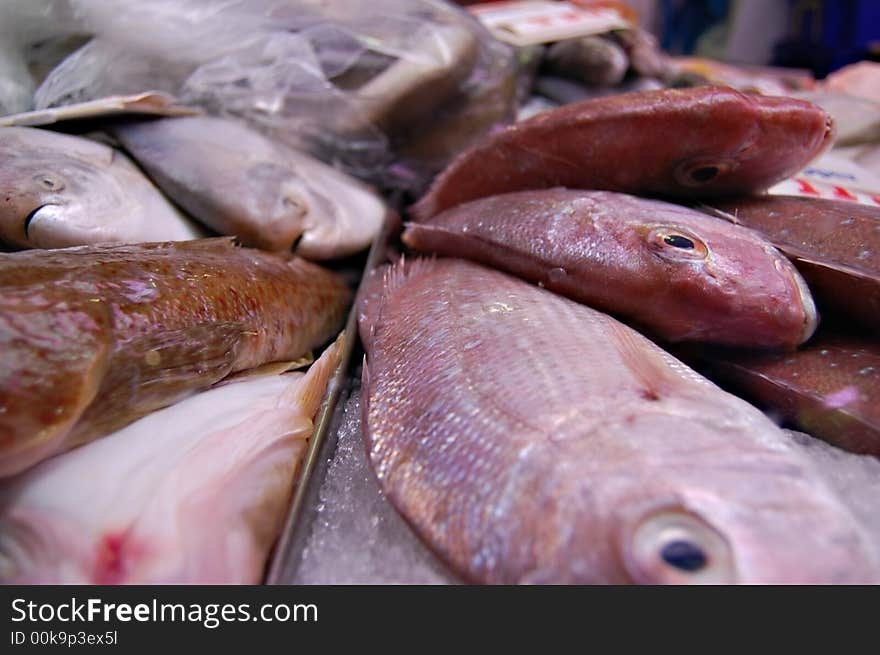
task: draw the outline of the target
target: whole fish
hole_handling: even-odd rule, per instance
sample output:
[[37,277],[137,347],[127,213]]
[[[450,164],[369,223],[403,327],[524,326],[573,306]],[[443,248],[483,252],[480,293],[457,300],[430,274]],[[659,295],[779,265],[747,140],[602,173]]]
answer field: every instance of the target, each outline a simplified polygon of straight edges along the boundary
[[792,264],[759,235],[682,206],[613,192],[551,189],[502,194],[458,205],[422,223],[409,223],[402,239],[413,250],[473,260],[512,273],[595,308],[630,319],[668,341],[700,341],[752,347],[792,349],[810,337],[817,326],[817,313],[807,286]]
[[556,74],[577,80],[587,85],[605,87],[614,86],[622,82],[629,67],[629,59],[622,47],[612,40],[601,36],[594,35],[584,37],[559,41],[549,47],[545,59],[546,68]]
[[830,583],[878,581],[877,558],[852,514],[777,426],[748,403],[722,391],[634,331],[606,315],[493,270],[452,259],[416,261],[381,270],[368,280],[359,307],[360,332],[367,352],[364,380],[366,437],[370,459],[384,492],[431,548],[468,579],[484,583]]
[[49,456],[117,430],[137,418],[217,382],[230,373],[272,362],[292,360],[323,343],[338,329],[351,294],[340,277],[302,259],[235,247],[228,238],[189,242],[87,247],[8,254],[0,258],[0,477],[16,473]]
[[779,195],[710,202],[709,211],[732,222],[758,231],[792,259],[806,280],[818,303],[856,319],[875,328],[880,327],[880,209],[853,202]]
[[106,145],[88,139],[27,127],[1,127],[0,132],[0,234],[0,239],[16,246],[35,248],[60,248],[78,245],[156,241],[179,241],[193,239],[205,235],[202,230],[179,212],[123,154]]
[[145,417],[106,438],[47,461],[0,486],[0,581],[8,584],[259,584],[271,549],[282,526],[294,478],[313,430],[313,418],[340,356],[338,344],[330,348],[307,372],[254,378],[214,388]]
[[819,336],[798,352],[786,354],[727,353],[715,354],[708,358],[708,374],[728,384],[744,397],[815,437],[820,438],[848,451],[880,456],[880,347],[874,340],[832,334]]
[[270,250],[289,250],[298,238],[297,253],[314,260],[346,256],[368,247],[381,226],[386,210],[380,198],[364,184],[310,156],[274,142],[239,121],[205,116],[120,123],[112,128],[112,132],[165,193],[194,216],[220,233],[237,236],[243,244]]
[[765,189],[796,172],[831,144],[834,132],[833,122],[823,110],[807,102],[790,98],[747,95],[725,87],[705,87],[641,92],[578,102],[544,113],[499,131],[457,157],[435,181],[412,211],[419,221],[468,200],[513,191],[561,186],[629,192],[637,195],[656,194],[688,198],[738,194]]

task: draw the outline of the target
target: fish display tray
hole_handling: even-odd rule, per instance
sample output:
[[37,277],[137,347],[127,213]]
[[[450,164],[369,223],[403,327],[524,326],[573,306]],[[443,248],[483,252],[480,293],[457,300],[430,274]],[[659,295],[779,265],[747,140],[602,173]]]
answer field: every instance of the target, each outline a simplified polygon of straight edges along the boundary
[[[360,384],[363,355],[357,335],[357,311],[355,302],[350,311],[345,328],[342,360],[329,384],[316,419],[315,432],[301,466],[283,530],[269,563],[265,577],[265,584],[455,584],[460,580],[441,563],[415,535],[404,520],[384,497],[368,461],[361,426],[361,399]],[[363,270],[364,276],[383,260],[390,232],[395,229],[395,222],[389,219],[372,246]]]

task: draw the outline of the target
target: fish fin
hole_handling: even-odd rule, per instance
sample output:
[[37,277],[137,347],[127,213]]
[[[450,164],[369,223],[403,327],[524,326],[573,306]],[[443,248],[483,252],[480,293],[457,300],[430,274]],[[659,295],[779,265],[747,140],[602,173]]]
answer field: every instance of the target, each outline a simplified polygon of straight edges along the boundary
[[695,203],[693,208],[704,213],[723,219],[733,224],[740,225],[736,212],[732,214],[719,209],[704,203]]
[[232,374],[223,379],[214,386],[215,388],[231,382],[237,382],[253,378],[260,377],[278,375],[288,372],[305,368],[312,364],[315,360],[313,353],[310,352],[298,359],[287,361],[271,362],[266,364]]
[[78,445],[115,431],[153,411],[173,404],[197,391],[205,389],[227,376],[234,366],[244,329],[238,322],[225,322],[190,327],[134,340],[118,348],[112,357],[95,401],[86,410],[70,435],[69,445]]
[[623,361],[641,384],[641,393],[644,398],[650,400],[659,400],[667,396],[680,383],[680,379],[669,366],[666,353],[639,333],[625,325],[609,318],[613,323],[612,338]]
[[345,333],[343,332],[322,354],[293,389],[293,393],[289,397],[285,395],[284,402],[293,403],[302,408],[302,413],[313,419],[327,390],[329,381],[342,362],[342,356],[344,347]]
[[359,291],[357,303],[359,332],[363,338],[368,339],[372,336],[378,323],[382,308],[387,297],[396,292],[404,286],[409,278],[416,277],[429,270],[434,258],[422,258],[409,259],[402,254],[396,262],[377,267],[368,273]]

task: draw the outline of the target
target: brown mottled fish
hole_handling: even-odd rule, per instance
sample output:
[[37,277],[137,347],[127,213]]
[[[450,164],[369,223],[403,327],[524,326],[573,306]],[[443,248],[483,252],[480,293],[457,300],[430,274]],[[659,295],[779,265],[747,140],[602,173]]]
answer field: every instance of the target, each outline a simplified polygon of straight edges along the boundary
[[229,238],[186,242],[25,251],[0,257],[0,477],[16,473],[51,455],[105,435],[158,408],[166,406],[237,371],[275,361],[295,359],[326,341],[339,328],[351,292],[338,276],[300,258],[235,247]]
[[751,347],[792,349],[810,337],[817,325],[817,314],[807,286],[792,264],[760,235],[679,205],[612,192],[553,189],[508,193],[472,201],[447,210],[422,223],[409,223],[402,239],[412,250],[474,260],[512,273],[595,308],[629,319],[668,341],[699,341]]
[[854,202],[780,195],[770,195],[710,202],[707,210],[736,224],[751,228],[762,234],[792,259],[806,280],[817,302],[875,328],[880,328],[880,209]]
[[367,248],[382,225],[386,209],[381,199],[363,183],[309,156],[272,141],[239,121],[207,116],[199,116],[120,123],[110,130],[164,192],[199,220],[223,234],[237,236],[243,244],[270,250],[288,250],[298,241],[296,253],[314,260],[346,256]]
[[369,456],[384,492],[431,548],[469,580],[485,583],[821,583],[876,582],[880,572],[874,549],[850,510],[774,423],[745,401],[724,392],[631,329],[604,314],[504,274],[460,259],[420,260],[378,270],[367,281],[359,307],[360,332],[367,352],[364,376],[365,420]]
[[433,183],[428,192],[412,209],[417,220],[423,220],[444,210],[470,200],[506,192],[560,186],[692,198],[739,194],[765,189],[795,173],[830,145],[834,133],[833,122],[822,109],[808,102],[785,97],[749,95],[725,87],[703,87],[692,89],[671,89],[619,95],[574,103],[546,112],[495,133],[457,157]]
[[822,334],[798,352],[786,354],[730,353],[712,355],[708,364],[710,375],[727,383],[739,393],[803,431],[849,451],[880,456],[880,346],[872,339]]
[[1,127],[0,135],[0,240],[23,248],[60,248],[81,245],[189,240],[204,236],[204,231],[175,208],[124,154],[106,145],[84,138],[28,127]]

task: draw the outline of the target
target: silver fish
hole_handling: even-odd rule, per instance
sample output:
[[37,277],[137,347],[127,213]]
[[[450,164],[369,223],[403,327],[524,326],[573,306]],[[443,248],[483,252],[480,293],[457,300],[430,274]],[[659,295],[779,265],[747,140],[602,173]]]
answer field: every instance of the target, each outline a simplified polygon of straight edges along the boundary
[[27,127],[2,127],[0,131],[0,213],[0,239],[16,246],[36,248],[59,248],[80,245],[158,241],[181,241],[202,237],[205,232],[177,210],[123,154],[105,145],[83,138]]
[[237,236],[243,244],[271,250],[289,250],[298,238],[297,254],[313,259],[326,259],[349,255],[368,247],[381,226],[386,210],[383,201],[366,185],[310,156],[272,141],[239,121],[206,116],[196,116],[121,123],[111,131],[165,193],[201,221],[223,234]]

